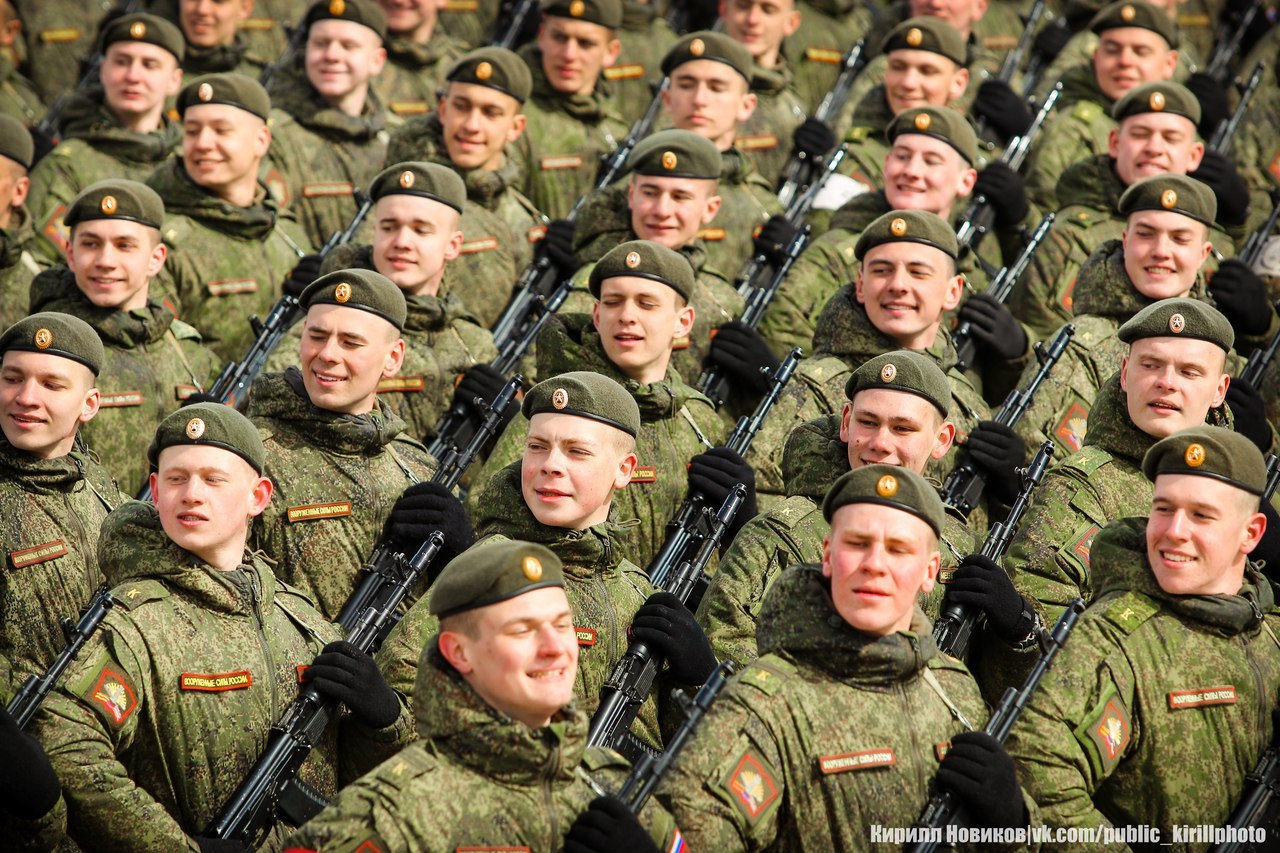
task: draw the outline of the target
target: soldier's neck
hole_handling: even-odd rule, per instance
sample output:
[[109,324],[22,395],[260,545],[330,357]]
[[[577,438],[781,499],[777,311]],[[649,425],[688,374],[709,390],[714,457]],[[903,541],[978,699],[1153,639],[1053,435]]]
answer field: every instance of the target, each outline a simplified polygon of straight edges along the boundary
[[152,133],[160,129],[163,123],[164,106],[162,102],[152,110],[139,114],[118,112],[108,104],[107,109],[119,125],[125,129],[140,134]]

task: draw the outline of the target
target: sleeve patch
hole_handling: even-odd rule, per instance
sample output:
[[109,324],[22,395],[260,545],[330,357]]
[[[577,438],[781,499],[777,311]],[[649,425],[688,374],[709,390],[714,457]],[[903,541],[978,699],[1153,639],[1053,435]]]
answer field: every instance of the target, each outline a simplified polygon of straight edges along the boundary
[[752,825],[756,823],[777,804],[780,794],[773,772],[762,758],[749,748],[733,766],[731,771],[722,779],[721,784],[730,794],[734,804]]
[[1078,451],[1082,446],[1086,432],[1089,410],[1080,404],[1073,404],[1067,411],[1054,430],[1054,437],[1060,441],[1073,452]]
[[110,724],[117,728],[123,725],[138,707],[136,690],[120,668],[109,663],[103,665],[83,696]]
[[1130,715],[1113,684],[1108,686],[1097,706],[1074,731],[1074,735],[1084,748],[1092,769],[1099,780],[1109,775],[1118,764],[1130,742],[1131,734]]
[[1091,525],[1073,542],[1070,551],[1083,561],[1085,566],[1089,566],[1092,541],[1101,529],[1096,525]]

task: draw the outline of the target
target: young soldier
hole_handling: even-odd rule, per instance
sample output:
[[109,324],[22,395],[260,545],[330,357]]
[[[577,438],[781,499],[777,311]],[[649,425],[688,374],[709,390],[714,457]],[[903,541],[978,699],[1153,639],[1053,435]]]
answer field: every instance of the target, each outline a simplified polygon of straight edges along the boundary
[[374,80],[374,88],[379,98],[394,115],[404,117],[420,116],[427,113],[436,99],[447,70],[465,51],[465,45],[436,29],[440,0],[378,0],[387,20],[387,63]]
[[146,434],[215,376],[220,362],[193,328],[177,319],[172,309],[152,296],[152,281],[165,262],[167,251],[159,232],[165,213],[164,204],[153,190],[137,182],[123,180],[94,183],[72,202],[65,218],[72,231],[66,264],[43,271],[32,283],[31,310],[57,311],[79,317],[95,329],[106,350],[98,382],[101,412],[81,429],[83,438],[128,495],[137,494],[146,482],[147,467],[138,449],[138,434]]
[[19,72],[17,65],[19,53],[19,37],[22,25],[12,4],[7,0],[0,0],[0,114],[13,118],[26,126],[35,126],[45,113],[46,107],[33,83]]
[[12,325],[27,314],[30,283],[43,266],[35,256],[35,238],[30,211],[25,203],[30,185],[28,174],[34,154],[34,147],[28,129],[15,119],[0,115],[0,325]]
[[86,5],[78,0],[8,0],[16,8],[21,21],[26,56],[23,71],[39,90],[42,100],[51,104],[61,95],[73,90],[78,83],[83,63],[91,58],[95,48],[95,36],[109,8],[98,4]]
[[[506,541],[473,548],[449,564],[431,590],[428,607],[440,625],[423,650],[413,705],[422,739],[353,784],[288,842],[291,850],[357,849],[361,843],[385,852],[521,846],[558,849],[575,837],[574,823],[603,788],[618,789],[626,775],[626,763],[610,750],[585,747],[590,718],[573,701],[579,649],[561,561],[549,548],[528,542]],[[627,850],[664,849],[681,836],[668,815],[652,799],[641,817],[652,833],[649,837],[634,817],[620,823],[630,834],[615,837]]]
[[933,627],[916,602],[934,587],[940,563],[938,541],[945,511],[935,489],[916,473],[892,465],[871,465],[842,475],[823,501],[823,513],[832,530],[823,543],[822,562],[796,566],[782,574],[763,603],[758,634],[761,656],[729,684],[677,762],[660,783],[658,798],[672,812],[693,850],[766,850],[779,845],[798,850],[830,850],[867,839],[872,826],[909,827],[918,819],[936,784],[962,802],[971,825],[1013,828],[1035,822],[1034,804],[1020,790],[1011,758],[993,737],[977,730],[987,714],[977,685],[962,663],[938,653],[927,638]]
[[[304,680],[351,711],[325,730],[299,778],[326,797],[337,793],[340,751],[344,769],[371,765],[402,745],[409,724],[371,658],[348,645],[302,593],[276,580],[264,554],[246,550],[249,520],[264,511],[272,496],[272,481],[263,475],[266,454],[253,424],[229,406],[203,402],[173,413],[160,424],[147,452],[155,504],[127,501],[102,524],[100,562],[118,601],[44,705],[35,730],[60,778],[69,807],[68,831],[81,848],[189,849],[202,847],[200,835],[237,789]],[[284,828],[276,827],[265,843],[278,846]]]
[[256,78],[276,57],[256,54],[240,27],[252,15],[254,0],[178,0],[178,21],[186,42],[186,53],[182,60],[183,72],[192,76],[216,73],[237,73]]

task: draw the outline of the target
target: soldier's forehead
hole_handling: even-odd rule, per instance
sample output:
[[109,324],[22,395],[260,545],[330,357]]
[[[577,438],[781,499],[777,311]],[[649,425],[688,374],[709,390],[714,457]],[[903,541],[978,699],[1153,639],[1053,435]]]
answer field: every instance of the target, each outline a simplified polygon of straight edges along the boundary
[[124,56],[162,60],[167,60],[175,69],[178,64],[177,58],[167,50],[155,44],[148,42],[128,40],[119,40],[108,46],[105,52],[105,58],[109,60],[118,55]]
[[633,174],[632,181],[637,187],[650,187],[663,189],[672,192],[684,191],[712,195],[718,186],[718,179],[656,176]]
[[157,459],[159,468],[163,470],[198,470],[205,469],[227,471],[237,471],[241,470],[256,474],[251,466],[239,455],[227,449],[207,444],[176,444],[163,448],[159,453]]
[[377,334],[389,331],[398,337],[399,333],[394,324],[384,318],[364,309],[328,303],[320,303],[309,306],[306,316],[306,326],[308,330],[326,331],[343,335],[350,335],[373,339]]
[[456,210],[442,202],[416,195],[394,193],[385,196],[378,200],[375,206],[375,217],[380,220],[393,218],[402,221],[420,221],[432,223],[446,223],[460,215]]
[[912,241],[898,240],[879,244],[867,250],[862,263],[866,265],[877,261],[927,264],[942,267],[951,259],[945,252],[935,247]]
[[558,412],[539,412],[530,419],[529,435],[554,441],[599,444],[603,444],[613,438],[615,434],[626,435],[622,431],[599,421],[573,414]]
[[1151,30],[1140,27],[1118,27],[1104,30],[1099,36],[1099,41],[1131,45],[1152,45],[1168,51],[1169,46],[1162,36]]

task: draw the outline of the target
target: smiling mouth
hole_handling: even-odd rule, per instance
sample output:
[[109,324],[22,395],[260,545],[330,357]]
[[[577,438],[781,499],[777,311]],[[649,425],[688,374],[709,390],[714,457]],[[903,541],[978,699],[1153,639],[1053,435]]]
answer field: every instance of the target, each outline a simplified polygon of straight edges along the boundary
[[558,679],[564,677],[567,670],[566,668],[560,668],[558,669],[531,673],[527,673],[528,677],[535,680],[541,680],[551,678]]
[[1155,400],[1148,404],[1149,408],[1162,412],[1176,413],[1181,411],[1180,407],[1170,402],[1163,400]]

